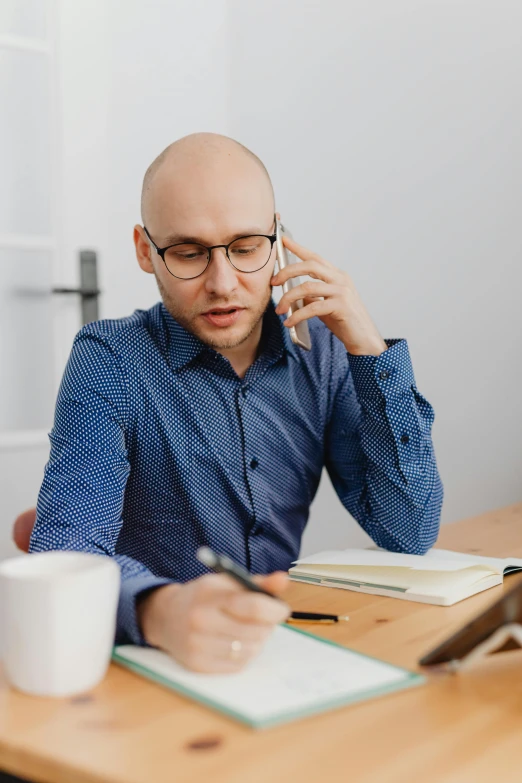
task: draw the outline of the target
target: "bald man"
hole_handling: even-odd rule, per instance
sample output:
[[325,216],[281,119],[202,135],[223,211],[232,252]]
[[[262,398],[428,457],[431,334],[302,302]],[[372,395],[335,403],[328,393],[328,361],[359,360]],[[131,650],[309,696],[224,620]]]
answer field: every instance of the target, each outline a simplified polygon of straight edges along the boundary
[[[142,271],[155,276],[163,302],[123,319],[97,322],[84,327],[76,338],[59,393],[49,461],[42,486],[30,551],[63,548],[114,556],[122,571],[116,642],[157,645],[190,669],[202,672],[236,672],[257,655],[274,626],[286,619],[290,610],[282,599],[288,567],[298,557],[301,538],[324,465],[342,503],[379,546],[395,551],[424,553],[437,539],[442,493],[431,440],[432,408],[417,389],[405,340],[383,340],[347,275],[317,254],[285,238],[285,245],[303,261],[275,273],[275,210],[272,186],[265,167],[255,155],[234,140],[211,134],[195,134],[171,144],[150,166],[143,181],[141,225],[134,226],[135,253]],[[243,564],[274,597],[246,592],[225,576],[208,574],[194,556],[198,547],[205,544]],[[307,319],[313,346],[309,353],[292,344],[288,327]],[[275,308],[271,290],[297,274],[312,278],[286,294]],[[301,297],[305,306],[287,318],[288,307]]]

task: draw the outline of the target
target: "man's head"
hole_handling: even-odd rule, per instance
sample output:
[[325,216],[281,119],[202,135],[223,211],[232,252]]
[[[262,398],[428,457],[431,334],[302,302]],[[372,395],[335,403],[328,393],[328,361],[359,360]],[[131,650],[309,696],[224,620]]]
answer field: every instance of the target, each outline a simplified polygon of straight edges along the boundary
[[[150,166],[144,177],[141,203],[143,224],[158,248],[188,240],[208,246],[227,244],[237,237],[254,234],[274,234],[274,199],[272,185],[265,167],[255,155],[236,141],[216,134],[199,133],[182,138],[166,148]],[[274,270],[275,250],[270,254],[267,264],[257,271],[248,273],[237,271],[230,263],[223,249],[213,249],[210,264],[200,276],[192,279],[180,279],[172,275],[150,242],[141,226],[135,226],[134,233],[137,258],[143,270],[155,275],[165,305],[175,319],[204,342],[219,350],[236,348],[260,331],[262,317],[271,295],[270,279]],[[204,314],[211,310],[237,308],[230,325],[220,325]]]

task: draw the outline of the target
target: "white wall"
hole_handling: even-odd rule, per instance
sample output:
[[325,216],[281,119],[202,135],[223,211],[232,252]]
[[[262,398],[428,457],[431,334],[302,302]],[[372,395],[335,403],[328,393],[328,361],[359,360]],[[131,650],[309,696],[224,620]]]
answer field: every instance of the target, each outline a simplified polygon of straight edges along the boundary
[[[522,378],[519,356],[522,237],[520,233],[522,105],[521,5],[518,0],[349,0],[284,0],[164,0],[61,0],[64,175],[64,246],[71,257],[79,247],[95,247],[100,255],[104,316],[118,317],[158,299],[154,283],[137,269],[131,239],[133,223],[139,219],[139,195],[144,168],[167,143],[196,129],[230,133],[262,156],[273,176],[280,209],[298,239],[351,273],[384,335],[408,337],[419,386],[436,408],[435,443],[446,491],[445,522],[521,499],[522,418],[517,407]],[[324,478],[313,508],[304,551],[363,540]]]
[[118,317],[129,314],[138,307],[148,307],[159,299],[154,280],[140,271],[135,259],[132,232],[134,224],[140,221],[139,206],[142,179],[147,166],[162,149],[178,137],[202,129],[228,133],[228,96],[227,5],[225,0],[156,0],[146,3],[141,0],[61,0],[62,101],[64,109],[64,192],[67,212],[64,218],[65,245],[70,256],[75,255],[79,247],[93,247],[99,251],[101,286],[104,292],[100,305],[103,317]]
[[[520,360],[522,265],[522,234],[520,230],[522,106],[522,52],[519,35],[522,24],[522,6],[518,0],[436,0],[352,0],[231,2],[232,38],[236,45],[232,78],[232,134],[258,153],[272,172],[281,211],[297,239],[351,273],[385,337],[408,337],[419,386],[436,408],[434,440],[446,492],[443,520],[452,520],[519,500],[522,496],[522,418],[519,407],[522,372]],[[303,548],[346,544],[354,533],[327,479],[323,479]]]

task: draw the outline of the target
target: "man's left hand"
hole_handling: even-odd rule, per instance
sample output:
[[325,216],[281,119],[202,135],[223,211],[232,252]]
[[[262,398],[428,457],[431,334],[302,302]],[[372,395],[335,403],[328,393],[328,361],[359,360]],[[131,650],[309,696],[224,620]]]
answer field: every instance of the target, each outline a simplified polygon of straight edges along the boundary
[[276,313],[283,314],[288,312],[288,307],[303,298],[304,307],[295,310],[291,316],[285,320],[284,325],[288,327],[294,326],[306,319],[317,316],[344,345],[347,351],[353,355],[379,355],[385,351],[387,347],[358,294],[353,282],[348,274],[338,269],[320,256],[308,250],[285,236],[283,240],[287,249],[301,259],[302,263],[291,264],[278,272],[271,280],[271,285],[281,285],[291,278],[307,275],[315,279],[303,283],[292,289],[282,297],[276,308]]

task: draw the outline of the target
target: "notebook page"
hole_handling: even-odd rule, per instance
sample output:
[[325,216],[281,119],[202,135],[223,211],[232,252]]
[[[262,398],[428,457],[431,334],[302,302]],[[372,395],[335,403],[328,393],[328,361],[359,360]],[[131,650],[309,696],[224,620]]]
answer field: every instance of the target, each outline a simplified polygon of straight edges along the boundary
[[444,560],[445,562],[466,560],[470,563],[484,565],[489,567],[497,573],[502,574],[506,568],[512,567],[522,569],[522,558],[497,558],[464,553],[460,553],[448,550],[433,548],[428,551],[424,557],[439,561]]
[[[327,551],[308,556],[294,562],[299,565],[306,564],[360,566],[399,567],[420,570],[434,570],[433,561],[427,556],[395,553],[381,550],[346,549],[338,551]],[[450,557],[436,557],[436,571],[453,571],[470,566],[470,555],[464,555],[460,558]]]
[[277,626],[260,655],[241,672],[230,675],[215,675],[194,673],[186,670],[165,654],[157,650],[129,645],[115,648],[116,654],[147,668],[205,700],[256,723],[268,722],[283,716],[295,716],[328,705],[333,706],[380,690],[418,682],[423,679],[409,672],[340,647],[325,643],[317,639],[283,626]]
[[488,557],[434,548],[430,549],[425,555],[415,555],[390,552],[377,548],[367,549],[348,549],[336,551],[325,551],[299,559],[294,564],[303,564],[388,567],[407,568],[421,570],[454,571],[474,565],[478,565],[489,568],[492,573],[501,574],[510,566],[522,569],[522,558],[500,558]]

